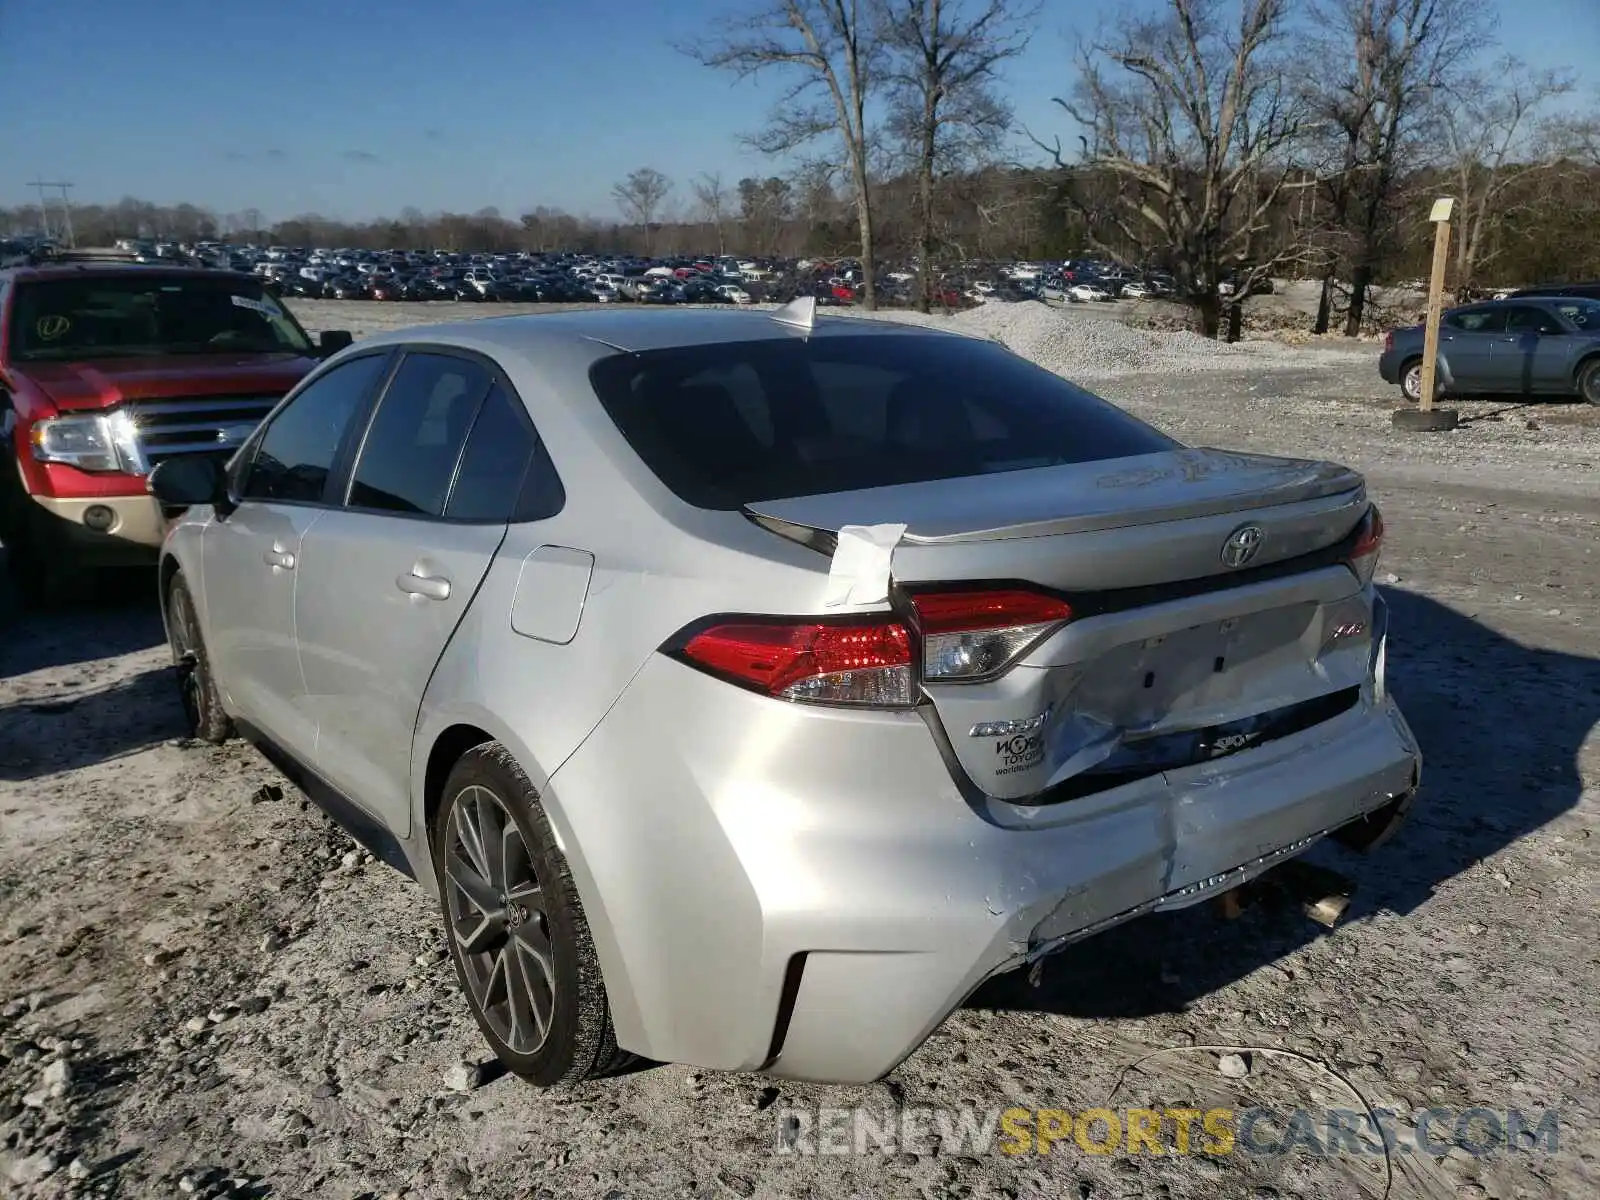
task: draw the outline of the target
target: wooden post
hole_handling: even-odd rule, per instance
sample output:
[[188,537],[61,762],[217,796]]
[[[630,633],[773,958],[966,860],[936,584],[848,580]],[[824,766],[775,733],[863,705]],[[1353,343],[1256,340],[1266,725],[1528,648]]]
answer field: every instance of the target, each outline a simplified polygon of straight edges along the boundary
[[1424,328],[1424,343],[1421,367],[1421,392],[1417,409],[1401,408],[1392,413],[1392,424],[1398,429],[1415,432],[1441,432],[1457,427],[1459,413],[1452,409],[1435,409],[1434,404],[1436,384],[1440,321],[1449,245],[1450,221],[1455,201],[1448,196],[1435,200],[1429,219],[1435,226],[1435,241]]
[[1429,218],[1435,225],[1435,238],[1425,322],[1425,333],[1420,408],[1426,412],[1432,410],[1435,392],[1439,329],[1450,236],[1450,220],[1455,200],[1447,197],[1436,200]]

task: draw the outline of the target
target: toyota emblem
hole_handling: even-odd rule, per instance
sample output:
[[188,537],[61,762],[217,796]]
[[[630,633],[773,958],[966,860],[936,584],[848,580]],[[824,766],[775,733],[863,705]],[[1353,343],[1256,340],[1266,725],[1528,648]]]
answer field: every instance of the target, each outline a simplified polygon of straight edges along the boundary
[[1240,527],[1231,533],[1224,543],[1221,550],[1221,560],[1226,567],[1236,569],[1246,566],[1256,557],[1265,539],[1265,532],[1258,526],[1248,524]]

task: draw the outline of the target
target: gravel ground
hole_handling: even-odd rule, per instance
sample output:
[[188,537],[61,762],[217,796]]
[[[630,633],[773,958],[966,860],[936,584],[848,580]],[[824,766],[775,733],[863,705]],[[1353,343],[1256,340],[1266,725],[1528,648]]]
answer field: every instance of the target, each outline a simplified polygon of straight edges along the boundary
[[[1319,846],[1313,858],[1356,879],[1351,913],[1330,933],[1284,904],[1263,903],[1228,921],[1210,907],[1146,919],[1052,959],[1037,989],[1012,976],[989,985],[887,1081],[863,1088],[822,1088],[661,1065],[555,1096],[476,1068],[485,1055],[444,958],[434,901],[361,853],[250,748],[185,743],[145,577],[80,612],[11,619],[0,654],[0,1195],[20,1197],[218,1195],[287,1197],[1145,1197],[1333,1200],[1383,1194],[1383,1158],[1094,1156],[1063,1142],[1049,1156],[970,1155],[931,1145],[893,1157],[809,1158],[773,1153],[778,1118],[791,1106],[859,1104],[881,1115],[921,1105],[1092,1107],[1103,1103],[1357,1107],[1326,1070],[1257,1052],[1236,1063],[1199,1048],[1123,1069],[1159,1046],[1287,1047],[1329,1061],[1375,1105],[1561,1109],[1559,1151],[1394,1155],[1394,1196],[1560,1198],[1600,1194],[1600,1162],[1585,1138],[1600,1110],[1600,951],[1600,733],[1600,412],[1564,406],[1462,405],[1470,422],[1454,435],[1394,436],[1370,352],[1162,346],[1119,329],[1095,344],[1168,369],[1097,375],[1096,389],[1189,442],[1343,459],[1366,471],[1390,529],[1381,572],[1395,615],[1388,672],[1428,756],[1425,794],[1403,835],[1367,859]],[[449,315],[432,306],[297,305],[311,327],[379,328]]]

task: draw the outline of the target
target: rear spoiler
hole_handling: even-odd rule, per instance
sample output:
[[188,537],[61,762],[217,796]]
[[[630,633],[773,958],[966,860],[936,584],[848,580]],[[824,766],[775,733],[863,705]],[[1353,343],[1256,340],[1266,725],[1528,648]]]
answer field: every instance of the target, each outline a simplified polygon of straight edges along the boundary
[[113,263],[133,263],[138,261],[138,256],[132,253],[121,251],[107,251],[47,250],[34,253],[35,263],[42,264]]
[[742,514],[757,525],[779,536],[815,551],[831,559],[837,547],[838,539],[835,532],[804,525],[761,514],[747,505],[741,508]]

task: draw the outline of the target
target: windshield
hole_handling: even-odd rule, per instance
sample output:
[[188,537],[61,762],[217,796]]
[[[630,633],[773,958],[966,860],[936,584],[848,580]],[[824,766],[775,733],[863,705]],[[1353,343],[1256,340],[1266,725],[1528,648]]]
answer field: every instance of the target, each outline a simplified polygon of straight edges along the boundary
[[290,315],[255,282],[232,274],[216,277],[149,274],[118,277],[105,275],[29,281],[16,286],[10,335],[10,354],[14,361],[64,360],[199,353],[313,353],[308,337]]

